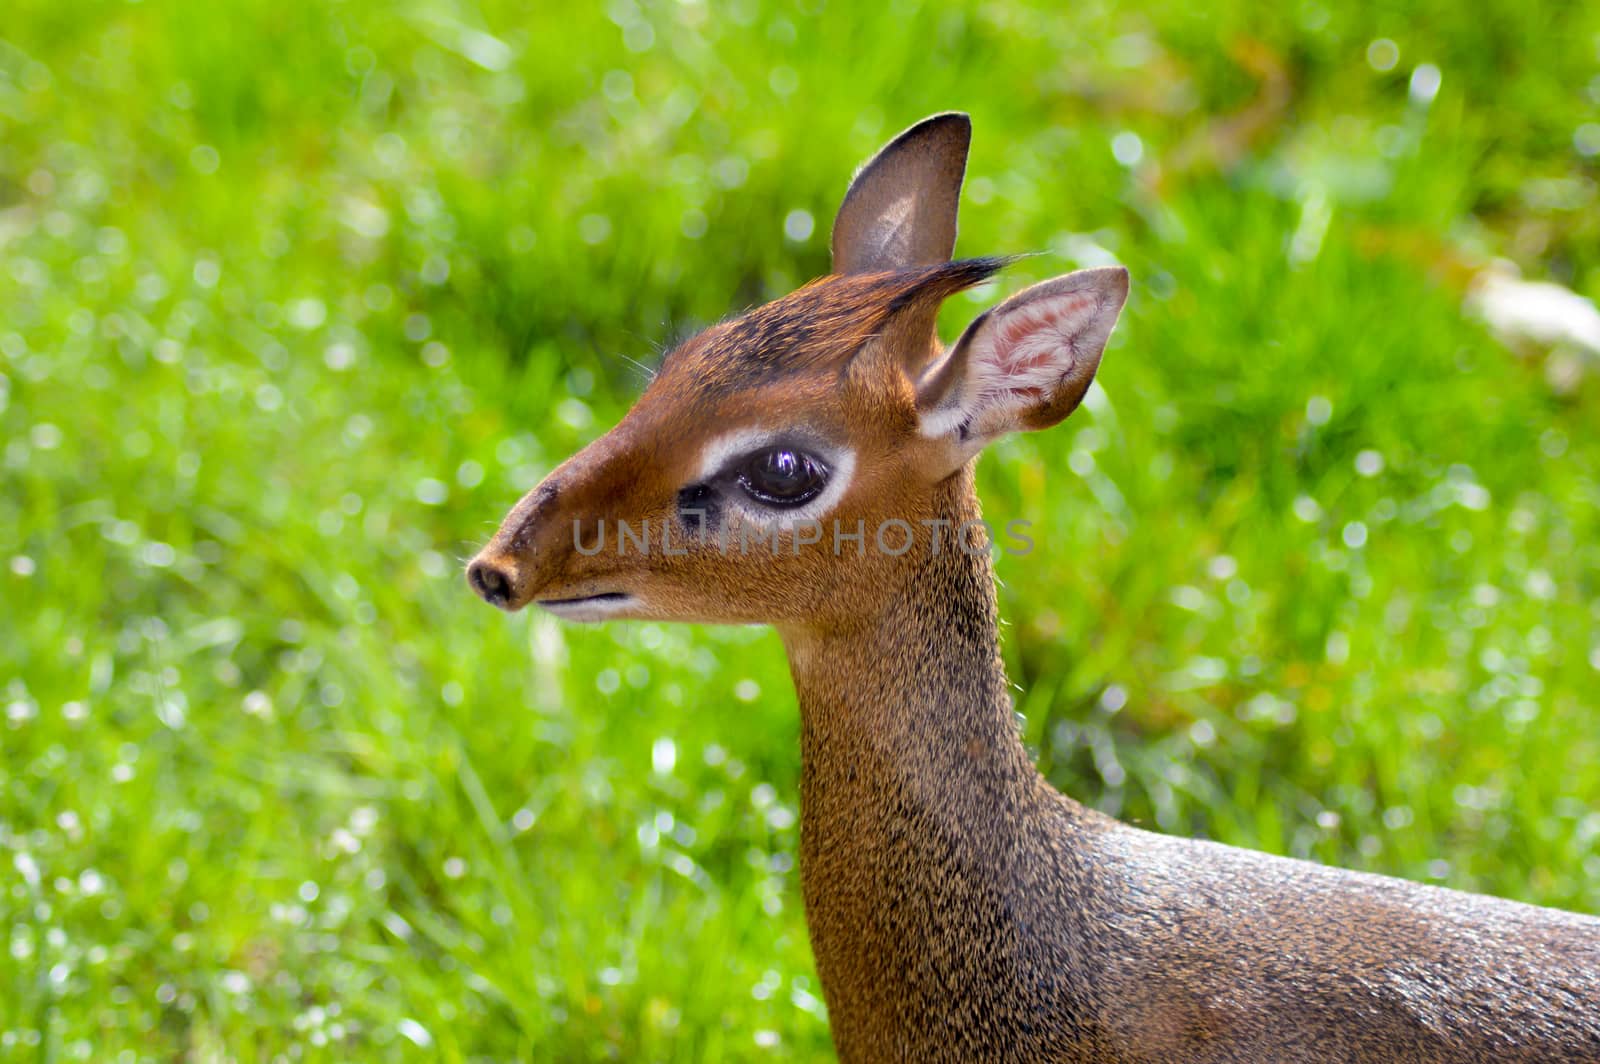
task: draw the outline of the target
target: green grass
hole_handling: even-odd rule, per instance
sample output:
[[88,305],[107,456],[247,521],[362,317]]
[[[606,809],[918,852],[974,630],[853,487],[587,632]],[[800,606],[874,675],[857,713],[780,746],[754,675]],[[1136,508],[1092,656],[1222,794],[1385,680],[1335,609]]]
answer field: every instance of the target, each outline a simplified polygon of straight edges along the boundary
[[[977,127],[959,252],[1039,251],[1002,288],[1115,255],[1136,282],[1092,404],[1055,432],[1002,443],[980,466],[990,514],[1033,521],[1037,551],[1001,562],[1007,648],[1028,738],[1053,782],[1082,800],[1160,829],[1593,912],[1600,894],[1600,384],[1553,392],[1538,356],[1513,356],[1463,315],[1449,260],[1496,255],[1600,297],[1598,162],[1579,151],[1600,108],[1600,6],[1424,3],[1359,15],[1348,5],[1148,5],[630,3],[539,14],[510,3],[18,3],[0,19],[0,706],[0,1054],[47,1059],[811,1059],[829,1045],[794,872],[798,720],[779,647],[770,633],[628,624],[582,629],[491,611],[467,594],[458,565],[543,472],[621,415],[658,350],[694,328],[825,271],[827,225],[851,169],[894,131],[934,109],[967,108]],[[1407,94],[1418,63],[1441,72],[1431,103]],[[1262,117],[1233,149],[1221,123],[1240,112]],[[1274,68],[1289,88],[1280,105],[1252,105]],[[1392,70],[1367,60],[1377,38],[1398,46]],[[791,210],[814,219],[809,238],[784,238]],[[957,330],[982,304],[962,298],[945,315]]]

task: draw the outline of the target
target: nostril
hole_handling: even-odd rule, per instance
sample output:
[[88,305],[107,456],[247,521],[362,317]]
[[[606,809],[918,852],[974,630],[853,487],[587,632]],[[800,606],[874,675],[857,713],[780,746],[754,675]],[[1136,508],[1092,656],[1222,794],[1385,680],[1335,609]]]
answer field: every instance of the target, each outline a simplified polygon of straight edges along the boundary
[[468,568],[468,581],[473,589],[490,604],[499,607],[504,607],[509,604],[511,597],[511,583],[506,574],[499,569],[482,561],[474,561]]

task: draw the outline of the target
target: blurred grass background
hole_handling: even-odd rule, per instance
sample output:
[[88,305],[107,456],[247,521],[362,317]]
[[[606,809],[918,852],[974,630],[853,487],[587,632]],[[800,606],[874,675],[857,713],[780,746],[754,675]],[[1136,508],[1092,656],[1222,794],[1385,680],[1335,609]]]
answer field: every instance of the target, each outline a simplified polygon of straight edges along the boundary
[[1570,352],[1507,351],[1461,310],[1464,284],[1490,257],[1600,296],[1600,6],[1556,3],[1253,4],[657,2],[532,8],[491,0],[74,3],[11,0],[0,20],[0,708],[0,1052],[42,1059],[811,1059],[829,1050],[796,882],[797,716],[779,646],[771,633],[626,624],[582,629],[492,611],[468,595],[458,568],[523,490],[623,412],[659,350],[693,329],[827,270],[826,230],[852,169],[895,131],[936,109],[969,109],[976,130],[958,254],[1047,251],[946,313],[951,332],[1007,290],[1077,265],[1125,261],[1136,284],[1092,403],[1058,431],[1005,442],[980,467],[990,516],[1032,520],[1038,550],[1001,561],[1007,648],[1028,738],[1053,782],[1083,801],[1160,829],[1584,911],[1600,911],[1600,389]]

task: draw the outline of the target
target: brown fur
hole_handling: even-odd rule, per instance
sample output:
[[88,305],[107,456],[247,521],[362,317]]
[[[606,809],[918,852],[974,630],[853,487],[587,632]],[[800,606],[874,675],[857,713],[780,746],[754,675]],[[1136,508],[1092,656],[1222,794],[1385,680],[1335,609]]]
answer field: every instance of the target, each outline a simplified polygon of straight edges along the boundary
[[[948,296],[988,279],[1006,264],[1002,258],[985,258],[870,274],[829,274],[786,296],[711,328],[685,342],[663,359],[663,373],[687,366],[694,380],[678,382],[677,392],[701,400],[770,384],[784,379],[840,369],[870,339],[876,337],[900,317],[926,323]],[[924,341],[932,334],[930,323],[919,335]]]
[[[930,234],[905,233],[900,213],[877,229],[874,212],[899,202],[895,181],[959,182],[966,146],[963,125],[943,115],[902,135],[853,185],[835,229],[835,257],[874,270],[834,275],[683,344],[619,426],[554,472],[515,508],[468,571],[475,589],[506,609],[602,594],[630,596],[613,616],[776,624],[787,651],[802,711],[801,873],[808,922],[840,1057],[849,1061],[1316,1062],[1600,1061],[1600,920],[1131,829],[1050,789],[1021,746],[998,646],[996,603],[988,554],[968,554],[924,522],[975,520],[972,423],[923,432],[937,403],[964,395],[980,323],[946,355],[931,331],[939,300],[994,271],[995,262],[927,264],[955,240],[952,188],[921,189],[914,201]],[[778,426],[851,446],[855,479],[827,517],[847,529],[898,517],[917,533],[910,551],[806,549],[729,555],[684,517],[684,498],[708,498],[722,529],[745,520],[698,482],[702,450],[734,429]],[[1011,395],[999,418],[975,422],[1041,429],[1068,415],[1086,390],[1127,285],[1124,272],[1104,269],[1039,285],[990,313],[1021,328],[1067,298],[1093,311],[1062,344],[1060,377]],[[572,533],[617,520],[662,522],[680,536],[680,553],[580,552]]]

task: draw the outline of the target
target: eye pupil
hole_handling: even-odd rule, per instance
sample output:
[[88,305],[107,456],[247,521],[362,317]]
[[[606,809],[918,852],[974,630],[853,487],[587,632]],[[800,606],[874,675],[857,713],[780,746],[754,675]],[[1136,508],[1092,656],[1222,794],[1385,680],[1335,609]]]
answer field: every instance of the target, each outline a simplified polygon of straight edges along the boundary
[[826,481],[827,471],[820,461],[809,454],[789,447],[772,447],[753,456],[740,479],[747,492],[759,501],[773,505],[800,505],[819,494]]

